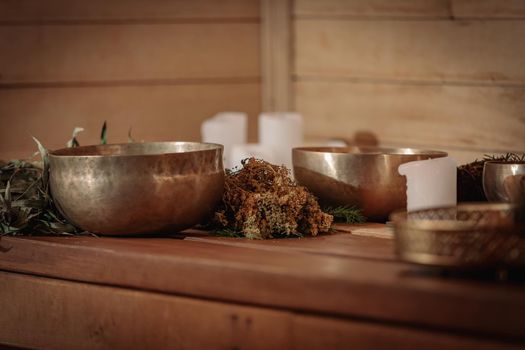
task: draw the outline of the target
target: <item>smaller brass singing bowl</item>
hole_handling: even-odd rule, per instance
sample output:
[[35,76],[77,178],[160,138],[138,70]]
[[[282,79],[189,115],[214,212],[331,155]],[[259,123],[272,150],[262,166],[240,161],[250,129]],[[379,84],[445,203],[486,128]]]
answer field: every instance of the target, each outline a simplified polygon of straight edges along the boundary
[[224,187],[224,172],[222,160],[222,145],[202,143],[182,142],[155,142],[89,146],[62,149],[50,152],[50,188],[53,199],[61,213],[72,223],[84,230],[98,234],[121,235],[176,232],[193,226],[213,211],[222,195]]
[[418,210],[410,212],[398,211],[391,214],[390,218],[394,226],[396,254],[404,261],[423,265],[464,270],[475,268],[495,268],[508,267],[523,268],[525,264],[525,243],[524,226],[516,221],[520,211],[516,205],[508,203],[465,203],[452,206]]
[[488,200],[492,202],[507,202],[525,205],[525,161],[519,162],[489,161],[485,163],[483,173],[483,186],[484,192]]
[[292,150],[293,159],[294,175],[297,181],[317,196],[323,205],[336,206],[347,205],[359,207],[368,219],[374,221],[383,221],[387,219],[389,214],[395,210],[406,208],[406,178],[398,173],[398,166],[407,162],[447,156],[447,152],[400,148],[350,147],[303,147]]

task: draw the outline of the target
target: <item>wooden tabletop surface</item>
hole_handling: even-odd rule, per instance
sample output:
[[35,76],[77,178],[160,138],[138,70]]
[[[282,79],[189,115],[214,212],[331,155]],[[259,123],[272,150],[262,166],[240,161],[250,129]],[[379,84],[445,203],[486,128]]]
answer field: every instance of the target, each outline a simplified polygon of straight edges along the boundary
[[0,242],[0,270],[77,281],[212,300],[342,318],[358,319],[468,334],[520,340],[525,340],[525,283],[453,276],[448,276],[397,261],[389,228],[380,224],[340,226],[337,233],[310,238],[254,241],[244,239],[212,237],[198,231],[187,231],[185,237],[115,238],[82,236],[78,237],[1,237]]

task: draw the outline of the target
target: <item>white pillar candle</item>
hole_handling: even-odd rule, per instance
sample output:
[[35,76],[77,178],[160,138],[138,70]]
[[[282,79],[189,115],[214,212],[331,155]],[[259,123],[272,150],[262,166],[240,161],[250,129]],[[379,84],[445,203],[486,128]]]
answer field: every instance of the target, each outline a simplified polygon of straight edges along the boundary
[[303,142],[303,118],[299,113],[291,112],[270,112],[266,113],[261,113],[259,117],[259,141],[264,147],[273,148],[274,159],[266,159],[274,163],[287,166],[290,170],[292,167],[292,148],[301,146]]
[[209,119],[204,121],[201,127],[202,142],[218,143],[224,145],[224,164],[227,169],[233,166],[231,160],[231,153],[233,145],[241,144],[245,144],[247,140],[247,114],[240,112],[222,112]]
[[433,159],[409,162],[400,165],[398,169],[399,173],[407,177],[407,212],[423,209],[451,206],[457,205],[457,184],[456,180],[457,176],[457,165],[455,160],[450,157],[443,157]]

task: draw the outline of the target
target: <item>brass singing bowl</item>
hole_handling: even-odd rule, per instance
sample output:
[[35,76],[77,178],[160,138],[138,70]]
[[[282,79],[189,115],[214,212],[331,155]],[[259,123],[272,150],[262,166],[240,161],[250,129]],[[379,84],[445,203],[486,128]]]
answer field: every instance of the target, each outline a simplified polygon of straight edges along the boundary
[[387,219],[389,214],[395,210],[406,208],[406,179],[398,173],[398,166],[407,162],[447,156],[447,152],[422,150],[407,148],[346,147],[303,147],[292,150],[294,174],[296,180],[317,196],[323,205],[334,206],[348,205],[360,208],[368,219],[374,221],[383,221]]
[[213,211],[222,195],[224,187],[224,172],[222,160],[222,145],[202,143],[182,142],[153,142],[89,146],[62,149],[50,152],[50,188],[53,199],[61,213],[72,223],[84,230],[98,234],[117,235],[176,232],[193,226]]
[[488,200],[494,202],[506,202],[517,203],[525,205],[525,161],[516,162],[489,161],[484,163],[483,178],[483,186],[484,192]]

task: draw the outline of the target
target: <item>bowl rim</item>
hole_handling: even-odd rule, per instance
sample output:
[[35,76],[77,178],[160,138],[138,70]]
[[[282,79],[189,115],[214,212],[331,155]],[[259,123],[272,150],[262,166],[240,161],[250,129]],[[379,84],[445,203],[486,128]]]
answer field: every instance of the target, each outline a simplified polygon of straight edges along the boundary
[[[51,158],[72,158],[76,157],[89,158],[103,158],[110,157],[114,158],[135,157],[153,157],[163,155],[189,154],[224,149],[223,144],[205,142],[183,141],[157,141],[153,142],[118,143],[106,144],[97,144],[81,146],[72,148],[68,147],[62,148],[55,150],[50,150],[48,153]],[[146,145],[148,144],[175,144],[173,145],[182,144],[203,145],[208,147],[206,148],[188,151],[174,152],[166,152],[139,154],[68,154],[80,149],[94,148],[92,149],[118,146],[141,145]]]
[[444,157],[448,156],[448,152],[437,150],[429,150],[405,147],[401,147],[397,148],[393,147],[374,147],[366,146],[364,147],[356,146],[336,147],[324,146],[316,146],[312,147],[297,147],[293,148],[293,152],[328,154],[354,155],[371,156],[381,156],[385,155],[402,156],[440,156]]
[[508,165],[506,166],[515,165],[525,165],[525,160],[521,161],[512,161],[494,160],[488,160],[484,162],[484,166],[488,164],[491,165]]
[[[443,219],[439,220],[424,218],[409,218],[410,212],[405,209],[397,209],[389,215],[389,221],[396,227],[401,229],[424,230],[431,230],[435,232],[442,232],[446,233],[453,232],[461,232],[470,229],[479,228],[496,227],[486,225],[482,227],[476,221],[470,220],[465,220],[461,221],[450,219]],[[516,204],[504,202],[463,202],[455,205],[415,210],[411,213],[446,210],[451,210],[455,209],[459,211],[513,211],[519,209]],[[499,224],[498,227],[506,227],[509,225],[503,225]]]

